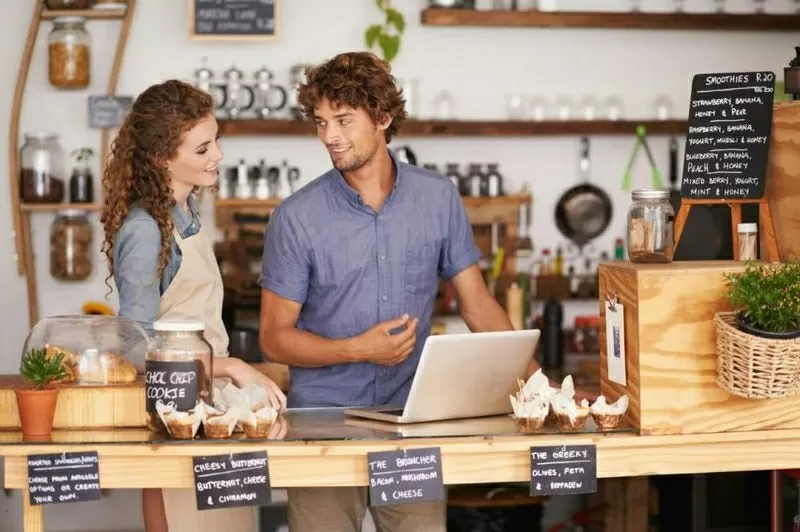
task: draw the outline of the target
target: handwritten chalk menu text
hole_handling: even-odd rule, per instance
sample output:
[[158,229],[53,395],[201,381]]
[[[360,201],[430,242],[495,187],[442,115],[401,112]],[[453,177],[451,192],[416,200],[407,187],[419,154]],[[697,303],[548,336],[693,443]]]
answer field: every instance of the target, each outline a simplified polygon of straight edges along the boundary
[[133,103],[133,97],[129,96],[89,96],[88,107],[89,126],[93,128],[112,128],[120,126],[131,107]]
[[530,495],[561,495],[593,493],[597,491],[597,460],[596,447],[592,445],[567,445],[563,446],[550,446],[534,447],[530,449],[531,459],[531,474]]
[[369,498],[371,506],[387,506],[411,503],[442,501],[445,495],[441,463],[441,453],[439,448],[420,448],[392,451],[367,453],[369,485]]
[[98,456],[96,451],[86,451],[55,454],[43,454],[31,455],[27,457],[29,501],[31,505],[38,505],[59,503],[92,501],[101,499]]
[[742,73],[700,74],[693,77],[681,192],[681,197],[691,199],[734,200],[759,199],[764,195],[773,108],[775,77],[773,72],[746,72]]
[[199,366],[197,362],[175,362],[149,360],[145,361],[145,378],[146,408],[148,413],[156,413],[156,405],[159,401],[179,411],[187,411],[195,407],[198,399],[198,372]]
[[270,37],[276,35],[276,0],[192,0],[194,12],[194,36],[259,36]]
[[255,452],[193,457],[193,471],[197,508],[199,510],[265,505],[271,503],[271,493],[267,453],[263,451]]

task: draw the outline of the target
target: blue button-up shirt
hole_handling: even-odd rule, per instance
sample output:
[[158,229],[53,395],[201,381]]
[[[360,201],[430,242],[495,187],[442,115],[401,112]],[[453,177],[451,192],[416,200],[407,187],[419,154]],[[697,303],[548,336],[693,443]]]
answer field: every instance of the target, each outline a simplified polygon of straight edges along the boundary
[[[119,294],[119,315],[137,321],[148,334],[152,334],[152,325],[159,315],[161,296],[171,284],[182,263],[182,257],[174,237],[170,236],[170,249],[167,265],[161,276],[157,275],[160,258],[161,235],[158,224],[148,212],[139,206],[133,205],[114,238],[112,253],[114,264],[113,278]],[[172,217],[175,228],[184,239],[194,235],[201,229],[200,221],[195,200],[191,195],[188,200],[189,212],[178,206],[173,209]]]
[[433,172],[396,161],[397,178],[393,189],[379,212],[366,205],[358,193],[348,185],[339,171],[332,169],[290,196],[273,213],[266,232],[261,286],[279,296],[303,304],[296,327],[323,337],[335,339],[358,336],[381,322],[406,314],[418,318],[416,347],[412,355],[400,364],[388,367],[366,362],[338,364],[319,368],[292,367],[288,400],[291,407],[401,405],[405,403],[425,340],[429,336],[439,277],[449,279],[478,261],[481,255],[474,243],[472,229],[457,189],[447,178]]

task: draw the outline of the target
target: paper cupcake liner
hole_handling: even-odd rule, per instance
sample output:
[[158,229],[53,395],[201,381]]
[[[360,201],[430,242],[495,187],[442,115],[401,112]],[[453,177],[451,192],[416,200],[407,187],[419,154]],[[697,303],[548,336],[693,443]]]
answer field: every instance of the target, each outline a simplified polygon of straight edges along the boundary
[[264,439],[268,437],[270,429],[272,425],[272,421],[263,419],[258,419],[255,424],[248,422],[241,423],[247,438],[256,439]]
[[535,433],[543,427],[545,423],[545,418],[518,418],[516,417],[514,418],[521,432],[525,434]]
[[592,417],[597,426],[601,429],[614,429],[619,425],[623,418],[625,414],[599,414],[591,413]]
[[557,414],[558,424],[562,430],[569,431],[576,431],[583,430],[588,417],[588,413],[584,414],[579,414],[572,420],[568,414]]

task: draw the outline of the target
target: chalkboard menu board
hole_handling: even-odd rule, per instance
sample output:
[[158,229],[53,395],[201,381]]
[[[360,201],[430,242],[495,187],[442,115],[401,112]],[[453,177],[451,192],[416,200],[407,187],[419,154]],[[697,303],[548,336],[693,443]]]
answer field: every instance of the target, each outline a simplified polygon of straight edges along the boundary
[[29,455],[27,459],[28,477],[28,489],[30,504],[34,505],[99,500],[101,496],[98,455],[96,451],[72,452],[56,454],[45,454]]
[[693,77],[681,192],[681,198],[701,200],[742,200],[763,198],[772,121],[775,75],[771,72],[742,72],[737,73],[699,74]]
[[197,508],[198,510],[267,505],[271,502],[271,492],[268,467],[268,460],[266,451],[244,453],[230,453],[222,455],[193,457],[193,471]]
[[534,447],[530,449],[531,459],[531,474],[530,495],[563,495],[593,493],[597,491],[597,457],[595,445],[565,445],[563,446],[550,446]]
[[442,501],[445,495],[441,464],[441,453],[439,448],[420,448],[392,451],[367,453],[370,506],[386,506],[413,503]]
[[244,40],[252,39],[269,40],[278,38],[278,28],[279,0],[189,0],[190,6],[190,14],[191,38],[196,39],[211,39]]
[[112,128],[119,127],[133,104],[133,97],[127,96],[98,96],[94,95],[89,97],[88,104],[88,112],[89,126],[92,128]]

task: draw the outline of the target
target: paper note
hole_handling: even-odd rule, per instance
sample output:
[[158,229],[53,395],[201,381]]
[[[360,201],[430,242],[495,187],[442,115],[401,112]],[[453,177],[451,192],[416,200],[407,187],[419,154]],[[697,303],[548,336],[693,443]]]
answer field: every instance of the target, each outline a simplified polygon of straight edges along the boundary
[[617,302],[613,304],[606,302],[606,348],[609,380],[623,386],[627,386],[626,373],[625,342],[624,317],[624,309],[623,305]]

